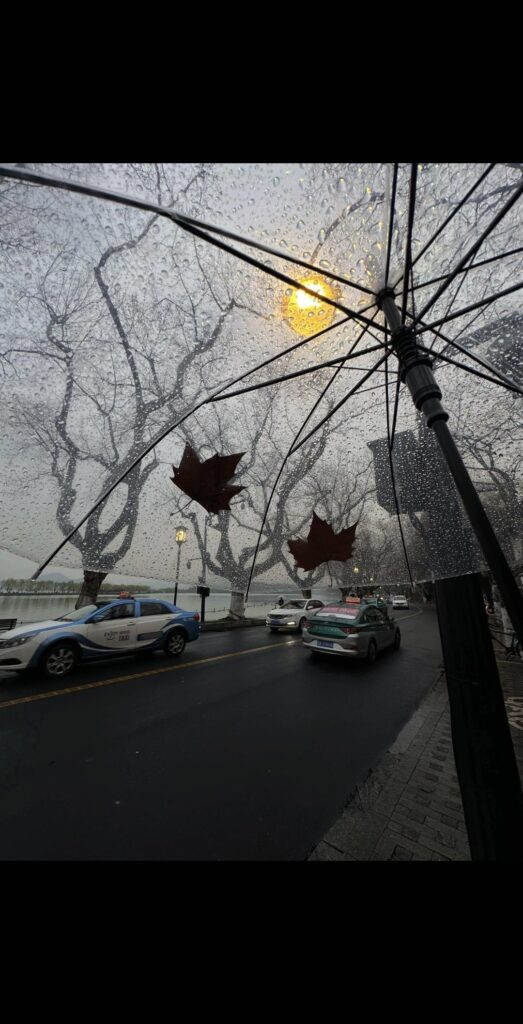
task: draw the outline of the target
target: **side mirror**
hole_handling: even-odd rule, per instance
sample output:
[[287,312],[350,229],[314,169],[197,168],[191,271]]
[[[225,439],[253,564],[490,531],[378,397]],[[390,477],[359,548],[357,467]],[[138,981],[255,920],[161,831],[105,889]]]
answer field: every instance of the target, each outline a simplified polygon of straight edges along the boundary
[[98,612],[94,614],[93,615],[89,620],[86,621],[90,622],[98,622],[103,620],[105,616],[103,612]]

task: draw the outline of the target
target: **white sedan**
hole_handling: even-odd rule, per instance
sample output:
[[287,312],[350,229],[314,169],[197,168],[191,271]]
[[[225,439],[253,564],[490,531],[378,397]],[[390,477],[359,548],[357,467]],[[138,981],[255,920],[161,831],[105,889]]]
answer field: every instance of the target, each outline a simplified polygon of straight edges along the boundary
[[404,608],[409,609],[409,603],[407,597],[403,595],[392,595],[392,605],[393,609],[396,608]]
[[302,631],[307,618],[307,613],[312,613],[324,607],[324,602],[314,599],[294,599],[286,602],[280,606],[275,607],[267,614],[266,621],[267,627],[273,632],[280,630]]

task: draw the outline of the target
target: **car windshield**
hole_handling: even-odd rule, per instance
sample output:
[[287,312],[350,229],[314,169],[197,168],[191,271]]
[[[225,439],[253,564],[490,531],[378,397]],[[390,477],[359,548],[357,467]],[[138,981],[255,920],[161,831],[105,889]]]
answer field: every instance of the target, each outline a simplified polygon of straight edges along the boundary
[[289,601],[283,604],[281,607],[286,608],[305,608],[305,600],[295,600],[293,601]]
[[98,610],[98,606],[94,604],[89,604],[78,609],[74,609],[57,618],[56,621],[76,621],[89,614],[93,613]]

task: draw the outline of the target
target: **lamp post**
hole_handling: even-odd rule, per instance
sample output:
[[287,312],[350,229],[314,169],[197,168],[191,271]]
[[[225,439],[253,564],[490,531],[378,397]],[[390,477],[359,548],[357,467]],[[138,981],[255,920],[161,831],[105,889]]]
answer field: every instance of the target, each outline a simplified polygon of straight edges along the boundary
[[209,594],[209,589],[206,585],[206,572],[207,568],[206,564],[207,552],[207,530],[212,518],[212,514],[210,514],[205,516],[204,523],[204,553],[202,561],[202,574],[200,578],[201,584],[197,587],[197,591],[200,595],[201,599],[201,606],[200,619],[203,624],[205,621],[205,604],[206,598]]
[[187,539],[187,532],[184,528],[180,527],[176,528],[175,539],[178,546],[177,564],[176,571],[175,583],[174,600],[173,602],[176,606],[177,600],[179,573],[181,550],[182,545]]

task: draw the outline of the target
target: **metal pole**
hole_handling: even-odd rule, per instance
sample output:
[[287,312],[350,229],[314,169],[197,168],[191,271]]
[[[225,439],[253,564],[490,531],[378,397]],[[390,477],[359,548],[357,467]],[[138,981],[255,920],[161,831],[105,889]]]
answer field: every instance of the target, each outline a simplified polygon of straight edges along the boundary
[[413,330],[402,325],[392,290],[386,288],[378,297],[378,304],[383,311],[390,327],[393,347],[399,360],[402,380],[407,384],[417,408],[423,412],[428,426],[433,428],[465,508],[471,524],[502,597],[506,608],[520,642],[523,647],[523,597],[519,590],[503,552],[447,425],[448,414],[441,405],[442,394],[434,377],[429,356],[419,352]]
[[208,522],[212,516],[208,515],[210,516],[205,516],[204,523],[204,551],[203,562],[202,583],[205,587],[206,581],[206,567],[207,545],[207,530]]
[[178,581],[179,577],[180,558],[181,552],[181,542],[177,542],[178,544],[177,566],[176,571],[175,585],[174,598],[173,602],[175,606],[177,602]]

